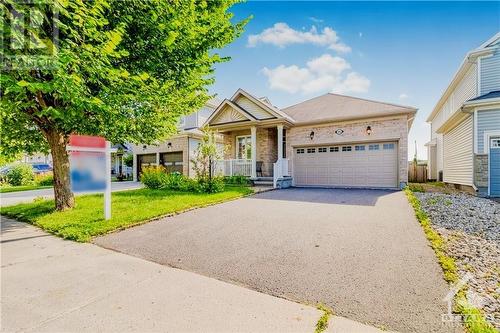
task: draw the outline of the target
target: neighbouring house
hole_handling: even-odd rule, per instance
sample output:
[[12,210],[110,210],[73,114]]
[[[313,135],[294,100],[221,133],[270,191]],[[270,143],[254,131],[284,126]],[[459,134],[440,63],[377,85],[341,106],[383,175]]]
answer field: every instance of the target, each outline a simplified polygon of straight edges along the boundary
[[129,144],[133,155],[133,177],[134,181],[140,180],[140,175],[144,167],[152,165],[162,165],[170,172],[176,171],[191,177],[195,176],[191,160],[192,160],[203,135],[201,128],[220,102],[216,99],[212,99],[208,101],[204,107],[197,111],[181,118],[178,125],[179,133],[165,141],[155,144]]
[[224,161],[218,161],[217,170],[224,175],[246,175],[259,182],[268,182],[278,187],[289,186],[348,187],[381,188],[399,188],[407,184],[408,172],[407,151],[409,130],[415,117],[416,108],[329,93],[282,109],[273,106],[267,98],[258,98],[239,88],[230,99],[224,99],[207,120],[207,125],[221,134],[226,148]]
[[469,52],[447,88],[426,121],[431,124],[431,140],[427,143],[429,168],[428,178],[432,180],[440,180],[458,187],[477,192],[481,195],[500,196],[500,32],[478,48]]

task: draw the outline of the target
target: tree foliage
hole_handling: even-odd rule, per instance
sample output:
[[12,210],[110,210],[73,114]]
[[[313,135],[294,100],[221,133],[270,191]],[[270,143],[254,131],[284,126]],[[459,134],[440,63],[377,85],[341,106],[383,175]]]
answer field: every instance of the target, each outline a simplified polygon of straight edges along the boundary
[[[179,117],[202,107],[209,97],[206,87],[214,81],[213,73],[215,64],[227,60],[216,51],[234,40],[242,31],[247,20],[233,24],[229,10],[235,1],[219,0],[202,1],[188,0],[177,1],[151,0],[63,0],[23,2],[12,0],[5,0],[0,4],[2,11],[2,70],[0,79],[1,93],[1,141],[0,155],[12,155],[20,152],[33,153],[50,149],[54,158],[54,177],[57,203],[57,188],[69,188],[67,155],[63,150],[70,134],[100,135],[113,142],[150,143],[174,135]],[[47,60],[34,65],[25,65],[30,58]]]

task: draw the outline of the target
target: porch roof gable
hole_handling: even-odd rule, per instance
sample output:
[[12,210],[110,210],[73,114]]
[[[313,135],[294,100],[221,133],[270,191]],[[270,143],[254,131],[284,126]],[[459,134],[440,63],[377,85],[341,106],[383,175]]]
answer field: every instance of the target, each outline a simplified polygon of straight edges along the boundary
[[265,121],[269,121],[285,119],[291,122],[291,118],[273,106],[255,97],[241,89],[238,89],[230,99],[226,99],[221,103],[207,120],[205,124],[210,126],[229,125],[227,124],[246,122],[259,123]]

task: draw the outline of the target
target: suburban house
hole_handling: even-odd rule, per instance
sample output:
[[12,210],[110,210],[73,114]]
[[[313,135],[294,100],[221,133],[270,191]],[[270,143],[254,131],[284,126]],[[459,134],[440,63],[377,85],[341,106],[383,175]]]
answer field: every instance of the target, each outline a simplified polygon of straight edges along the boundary
[[432,111],[427,120],[431,125],[431,140],[427,143],[429,168],[428,179],[438,180],[477,192],[481,195],[500,196],[500,32],[496,35],[476,49],[469,52],[447,88]]
[[148,145],[144,144],[137,145],[133,144],[129,145],[133,155],[133,177],[134,181],[138,180],[142,170],[145,166],[154,165],[161,165],[171,172],[177,171],[182,173],[191,177],[195,176],[191,161],[195,153],[203,134],[200,129],[221,101],[213,99],[207,102],[205,106],[196,112],[182,117],[178,125],[179,133],[173,137],[156,145],[152,144]]
[[[266,97],[258,98],[239,88],[230,99],[226,99],[212,109],[204,124],[218,132],[224,148],[224,159],[216,163],[216,172],[221,175],[245,175],[257,182],[272,184],[278,187],[291,186],[350,187],[383,188],[401,188],[407,183],[407,136],[415,116],[416,108],[329,93],[283,109],[276,108]],[[195,151],[201,134],[198,127],[204,123],[199,121],[183,129],[179,135],[157,146],[134,146],[135,178],[145,164],[160,164],[175,168],[187,175],[192,176],[189,165],[189,156]],[[211,108],[207,107],[205,111],[196,113],[194,117],[204,117]]]

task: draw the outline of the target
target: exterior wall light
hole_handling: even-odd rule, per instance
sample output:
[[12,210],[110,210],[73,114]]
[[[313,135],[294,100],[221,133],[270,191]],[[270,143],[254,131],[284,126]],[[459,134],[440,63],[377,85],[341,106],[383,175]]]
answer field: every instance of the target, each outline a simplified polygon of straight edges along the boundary
[[168,150],[171,150],[172,146],[172,143],[170,142],[168,142],[167,145]]
[[314,139],[314,135],[315,135],[314,131],[311,131],[310,134],[310,139],[313,140]]
[[367,134],[370,135],[371,135],[372,131],[371,126],[367,126],[366,131]]

